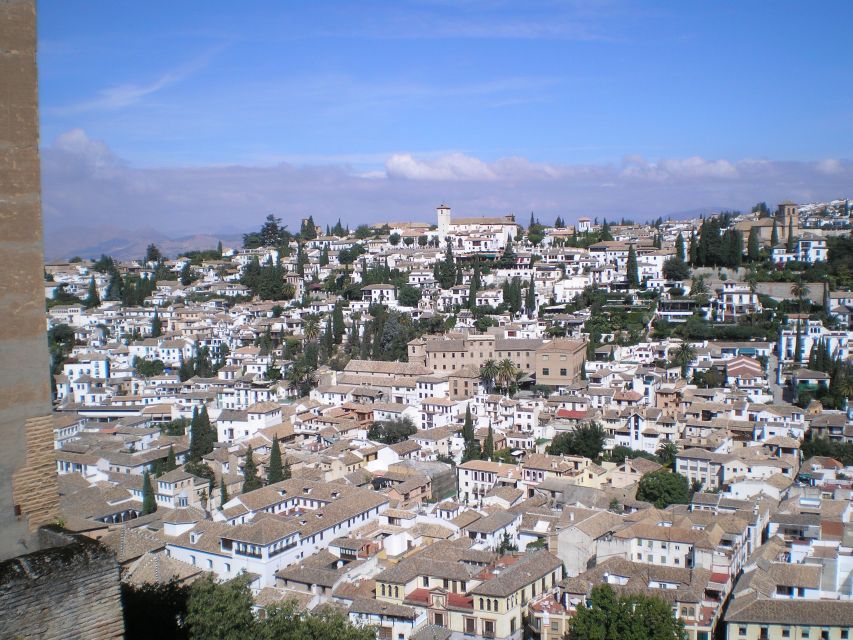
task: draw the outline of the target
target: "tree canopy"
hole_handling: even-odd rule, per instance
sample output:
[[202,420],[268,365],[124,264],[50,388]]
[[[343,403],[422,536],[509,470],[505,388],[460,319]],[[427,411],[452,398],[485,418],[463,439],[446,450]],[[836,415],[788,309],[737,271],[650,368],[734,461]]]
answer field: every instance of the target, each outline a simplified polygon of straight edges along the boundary
[[640,480],[636,496],[640,500],[652,503],[658,508],[664,508],[672,504],[685,504],[689,502],[690,496],[690,487],[687,478],[677,473],[662,469],[646,475]]
[[642,594],[617,595],[610,585],[602,584],[593,588],[588,603],[579,606],[567,636],[568,640],[600,640],[620,638],[626,640],[686,640],[687,636],[683,621],[675,617],[670,605],[663,599]]
[[573,431],[558,434],[547,448],[547,453],[553,455],[573,455],[596,459],[602,452],[605,440],[605,435],[602,427],[597,423],[593,422],[588,424],[581,425]]

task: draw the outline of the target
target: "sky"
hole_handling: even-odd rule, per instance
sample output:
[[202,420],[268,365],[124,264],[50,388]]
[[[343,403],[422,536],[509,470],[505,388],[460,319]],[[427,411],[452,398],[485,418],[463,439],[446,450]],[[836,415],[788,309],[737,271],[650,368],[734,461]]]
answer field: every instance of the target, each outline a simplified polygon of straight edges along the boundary
[[256,228],[269,212],[280,216],[293,228],[310,213],[319,221],[433,220],[435,206],[446,201],[457,215],[514,214],[526,221],[532,212],[544,222],[587,215],[647,219],[706,208],[746,208],[759,201],[808,201],[853,196],[853,50],[849,36],[853,2],[730,1],[626,2],[619,0],[437,0],[372,2],[213,0],[124,2],[88,0],[39,1],[39,57],[44,208],[48,231],[74,227],[152,228],[171,234],[235,232]]

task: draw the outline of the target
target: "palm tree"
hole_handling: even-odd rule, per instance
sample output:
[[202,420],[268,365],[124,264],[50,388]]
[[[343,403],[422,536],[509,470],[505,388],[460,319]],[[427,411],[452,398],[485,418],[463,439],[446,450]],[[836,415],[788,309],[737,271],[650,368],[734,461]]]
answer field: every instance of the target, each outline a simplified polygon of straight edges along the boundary
[[497,362],[493,359],[487,359],[480,368],[480,377],[487,389],[492,389],[494,385],[499,372]]
[[801,279],[800,279],[791,286],[791,294],[798,299],[800,313],[803,311],[805,298],[809,295],[810,290],[807,284]]
[[709,289],[704,277],[705,276],[699,275],[693,279],[691,286],[690,293],[691,296],[708,295]]
[[676,443],[670,440],[666,440],[661,443],[656,452],[656,454],[661,461],[661,463],[668,467],[672,466],[678,453],[678,447]]
[[755,268],[751,268],[748,273],[746,277],[746,283],[748,284],[750,292],[754,295],[756,293],[759,276]]
[[301,396],[307,395],[316,383],[316,377],[314,372],[303,359],[298,359],[291,367],[288,371],[286,378],[291,388],[296,389]]
[[673,361],[681,366],[682,377],[686,377],[687,369],[689,365],[696,357],[696,349],[687,341],[681,343],[674,353]]
[[310,314],[303,320],[303,335],[308,342],[312,342],[316,340],[320,333],[319,317],[315,314]]
[[497,366],[497,382],[507,395],[509,393],[512,386],[516,381],[518,369],[515,363],[508,358],[507,358],[500,361]]

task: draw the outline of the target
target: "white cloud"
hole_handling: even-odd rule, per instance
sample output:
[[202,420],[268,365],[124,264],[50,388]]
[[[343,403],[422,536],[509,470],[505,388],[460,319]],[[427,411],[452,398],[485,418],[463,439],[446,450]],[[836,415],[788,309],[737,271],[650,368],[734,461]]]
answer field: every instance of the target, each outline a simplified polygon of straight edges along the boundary
[[818,162],[817,167],[818,171],[827,174],[837,174],[842,172],[844,168],[841,162],[836,159],[826,159]]
[[411,180],[442,181],[491,181],[497,178],[495,171],[487,164],[481,160],[461,153],[452,153],[429,160],[418,160],[409,154],[394,154],[387,161],[385,165],[387,175],[392,178],[399,178]]
[[792,162],[690,158],[649,161],[636,155],[615,164],[547,164],[513,156],[489,162],[458,152],[426,157],[405,153],[391,154],[383,170],[354,169],[342,164],[304,165],[282,163],[271,166],[211,166],[164,168],[135,168],[114,155],[105,143],[90,139],[82,129],[67,131],[42,152],[45,223],[54,236],[63,229],[95,229],[110,225],[125,229],[151,227],[171,236],[223,229],[249,230],[258,226],[266,215],[273,212],[294,228],[307,213],[323,223],[341,218],[351,226],[386,219],[432,220],[435,205],[446,200],[459,215],[515,213],[526,219],[530,211],[549,223],[557,214],[570,221],[581,215],[605,217],[631,217],[642,220],[705,207],[748,208],[758,201],[777,202],[787,199],[804,202],[847,196],[853,179],[853,163],[846,161]]

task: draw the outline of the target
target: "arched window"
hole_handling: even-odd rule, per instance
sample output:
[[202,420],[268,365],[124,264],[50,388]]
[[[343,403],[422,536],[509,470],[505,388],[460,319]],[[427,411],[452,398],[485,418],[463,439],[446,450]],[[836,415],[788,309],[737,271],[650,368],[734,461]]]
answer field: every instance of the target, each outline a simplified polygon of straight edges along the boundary
[[384,596],[386,595],[386,588],[385,584],[381,584],[381,595]]
[[484,606],[484,602],[483,598],[480,598],[479,601],[479,606],[480,610],[483,610]]
[[398,587],[396,585],[394,588],[394,597],[397,598],[399,597]]
[[486,602],[487,606],[487,610],[490,611],[492,610],[491,603],[491,599],[487,599]]

